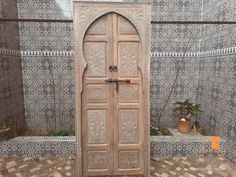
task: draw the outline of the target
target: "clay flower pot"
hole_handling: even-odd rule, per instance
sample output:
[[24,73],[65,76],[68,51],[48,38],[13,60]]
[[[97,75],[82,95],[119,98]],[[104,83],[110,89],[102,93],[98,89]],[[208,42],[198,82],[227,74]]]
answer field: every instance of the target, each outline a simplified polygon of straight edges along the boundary
[[183,119],[179,119],[177,123],[178,125],[178,131],[181,133],[186,134],[190,133],[192,125],[192,123],[191,119],[187,118],[184,118],[184,121]]

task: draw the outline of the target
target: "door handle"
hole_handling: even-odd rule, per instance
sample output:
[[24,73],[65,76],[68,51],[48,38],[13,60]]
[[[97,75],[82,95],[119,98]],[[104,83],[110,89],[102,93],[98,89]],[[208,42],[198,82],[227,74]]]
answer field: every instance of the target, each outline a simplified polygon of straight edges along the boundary
[[118,67],[113,65],[110,65],[109,67],[109,71],[111,72],[115,71],[113,72],[117,72],[118,71]]
[[113,71],[116,72],[117,72],[118,68],[117,66],[113,66]]
[[109,71],[112,72],[113,70],[113,66],[111,66],[113,65],[109,66]]

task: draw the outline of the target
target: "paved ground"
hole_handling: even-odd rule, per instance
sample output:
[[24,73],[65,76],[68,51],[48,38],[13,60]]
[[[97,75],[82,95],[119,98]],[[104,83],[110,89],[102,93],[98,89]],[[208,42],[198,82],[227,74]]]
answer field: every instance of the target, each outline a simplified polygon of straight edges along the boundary
[[158,158],[152,159],[151,166],[151,174],[152,176],[163,177],[236,177],[235,166],[235,165],[231,163],[227,160],[222,158],[197,158],[176,157],[172,158]]
[[[187,158],[183,157],[181,158],[175,157],[173,158],[156,158],[152,159],[151,164],[151,176],[154,177],[236,177],[235,166],[227,160],[220,158]],[[68,177],[76,177],[75,170],[75,160],[66,158],[33,158],[35,159],[27,158],[2,158],[0,161],[0,177]]]

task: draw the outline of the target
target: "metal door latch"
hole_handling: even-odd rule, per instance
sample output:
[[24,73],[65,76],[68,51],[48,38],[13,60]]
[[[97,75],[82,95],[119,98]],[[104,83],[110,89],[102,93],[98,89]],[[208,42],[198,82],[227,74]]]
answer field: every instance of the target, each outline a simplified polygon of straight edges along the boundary
[[105,82],[112,83],[116,83],[116,90],[118,93],[119,89],[119,84],[122,83],[131,83],[131,80],[129,79],[120,80],[118,79],[108,79],[106,80],[105,81]]
[[105,81],[105,82],[112,83],[129,83],[132,81],[129,79],[120,80],[118,79],[108,79],[106,80]]

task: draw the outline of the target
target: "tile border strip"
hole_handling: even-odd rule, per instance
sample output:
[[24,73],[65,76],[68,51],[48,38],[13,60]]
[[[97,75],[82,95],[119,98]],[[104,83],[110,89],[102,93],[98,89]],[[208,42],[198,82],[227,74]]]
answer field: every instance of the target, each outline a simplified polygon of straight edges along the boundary
[[18,55],[16,56],[21,55],[21,52],[18,50],[14,50],[2,48],[0,48],[0,55],[9,55],[14,56]]
[[[232,47],[230,48],[229,48],[214,50],[203,52],[190,52],[186,53],[174,52],[152,52],[151,51],[150,56],[155,58],[155,57],[159,58],[173,57],[177,58],[184,57],[203,57],[218,56],[232,54],[236,54],[236,47]],[[72,51],[20,51],[8,49],[0,48],[0,55],[20,55],[21,53],[21,56],[74,56],[74,52]]]
[[[175,57],[173,58],[190,57],[203,57],[218,56],[225,55],[236,54],[236,47],[230,47],[232,48],[228,48],[215,50],[203,52],[190,52],[186,53],[176,52],[151,52],[150,55],[151,57],[158,58]],[[0,55],[20,55],[25,57],[30,56],[74,56],[74,52],[72,51],[20,51],[2,48],[0,48]]]
[[184,57],[205,57],[218,56],[225,55],[236,54],[236,47],[232,47],[230,48],[226,48],[222,49],[214,50],[203,52],[189,52],[185,53],[175,52],[152,52],[150,55],[155,58],[155,57],[159,58],[157,57],[173,57],[177,58]]
[[73,56],[74,54],[74,52],[72,51],[21,51],[21,55],[24,56]]
[[197,52],[181,53],[179,52],[151,52],[150,55],[152,57],[158,57],[156,58],[161,57],[161,58],[164,57],[173,57],[177,58],[182,57],[198,57],[199,55],[199,53]]

